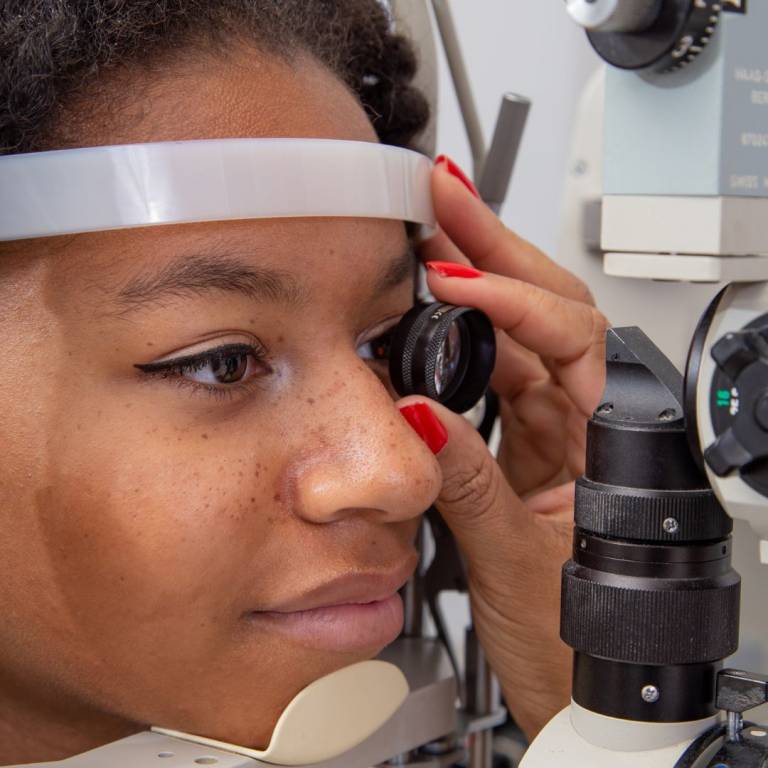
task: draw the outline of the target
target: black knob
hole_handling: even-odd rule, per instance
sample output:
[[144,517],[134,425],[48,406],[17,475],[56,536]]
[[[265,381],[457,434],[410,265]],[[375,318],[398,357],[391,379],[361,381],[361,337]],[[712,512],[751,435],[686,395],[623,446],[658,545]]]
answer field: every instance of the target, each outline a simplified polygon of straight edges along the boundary
[[735,333],[729,333],[721,339],[713,346],[711,354],[719,369],[734,381],[745,368],[755,362],[759,356],[752,339],[756,336],[756,331],[742,331]]
[[722,477],[738,471],[745,482],[763,495],[768,495],[768,370],[768,314],[742,329],[725,335],[712,346],[711,355],[717,366],[710,388],[710,411],[716,439],[704,452],[705,461],[714,473]]
[[742,469],[753,461],[755,457],[740,443],[733,430],[729,428],[719,436],[715,442],[707,448],[704,454],[705,459],[712,470],[720,477],[726,476],[736,469]]
[[654,22],[641,31],[588,31],[588,38],[598,54],[608,63],[621,69],[638,70],[648,70],[660,73],[674,71],[693,61],[710,41],[716,30],[722,8],[722,0],[662,0]]
[[762,675],[730,669],[724,669],[719,672],[717,678],[716,706],[723,711],[741,713],[768,702],[768,677]]

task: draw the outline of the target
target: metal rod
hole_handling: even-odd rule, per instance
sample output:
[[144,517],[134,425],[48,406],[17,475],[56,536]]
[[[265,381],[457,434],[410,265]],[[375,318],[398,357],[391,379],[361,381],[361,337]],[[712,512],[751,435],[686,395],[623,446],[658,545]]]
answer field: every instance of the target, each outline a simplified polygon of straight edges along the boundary
[[730,742],[736,742],[740,741],[743,724],[743,718],[741,713],[729,711],[727,713],[727,740]]
[[403,635],[407,637],[421,637],[423,633],[424,594],[422,568],[424,533],[425,522],[421,521],[415,545],[420,555],[419,564],[413,576],[403,588],[401,594],[404,605],[404,616]]
[[506,197],[512,175],[519,152],[531,104],[530,100],[523,96],[508,92],[502,98],[492,142],[486,159],[483,164],[483,172],[478,184],[478,188],[481,197],[498,215]]
[[[466,631],[465,654],[466,704],[467,712],[472,715],[487,715],[496,711],[500,705],[499,688],[473,626]],[[491,768],[493,760],[493,732],[489,729],[470,734],[467,745],[468,754],[467,768]]]
[[475,179],[481,178],[486,152],[486,146],[472,90],[470,84],[448,0],[432,0],[432,6],[456,93],[473,160],[473,175]]

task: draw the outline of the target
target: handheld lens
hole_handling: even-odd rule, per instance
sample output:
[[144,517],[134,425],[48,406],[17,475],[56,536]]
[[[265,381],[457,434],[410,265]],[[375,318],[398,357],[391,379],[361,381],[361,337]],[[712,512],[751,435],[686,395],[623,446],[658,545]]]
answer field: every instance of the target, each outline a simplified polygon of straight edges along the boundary
[[390,376],[393,385],[400,396],[420,394],[436,400],[455,412],[462,413],[473,407],[486,392],[495,363],[496,345],[493,326],[485,314],[475,309],[439,303],[417,305],[405,315],[393,333],[390,348]]

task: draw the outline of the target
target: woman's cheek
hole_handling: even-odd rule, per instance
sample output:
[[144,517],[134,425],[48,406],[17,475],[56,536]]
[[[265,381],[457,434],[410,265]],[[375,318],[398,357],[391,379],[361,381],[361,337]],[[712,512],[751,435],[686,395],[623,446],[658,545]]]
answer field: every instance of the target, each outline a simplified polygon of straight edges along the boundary
[[132,432],[124,422],[113,429],[119,440],[102,441],[104,424],[91,441],[83,435],[71,451],[59,454],[45,500],[40,509],[40,530],[45,540],[62,606],[75,628],[89,633],[97,644],[108,638],[105,628],[118,626],[135,635],[155,636],[157,624],[230,622],[244,589],[244,574],[258,566],[258,550],[264,539],[272,502],[270,468],[254,455],[244,455],[242,442],[216,429],[175,430],[150,425],[140,430],[134,421]]

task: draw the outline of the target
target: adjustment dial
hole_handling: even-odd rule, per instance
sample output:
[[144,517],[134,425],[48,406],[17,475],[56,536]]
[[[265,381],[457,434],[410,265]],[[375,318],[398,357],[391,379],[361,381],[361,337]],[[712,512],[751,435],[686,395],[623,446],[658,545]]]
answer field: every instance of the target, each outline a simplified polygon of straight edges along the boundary
[[[626,0],[567,0],[569,12],[587,29],[587,35],[596,52],[608,63],[621,69],[650,71],[660,73],[675,71],[693,61],[710,41],[716,30],[722,8],[722,0]],[[582,6],[595,6],[592,15]]]
[[738,471],[744,481],[760,493],[768,496],[768,313],[739,331],[726,334],[712,346],[711,355],[717,367],[710,389],[710,412],[716,440],[704,450],[704,459],[715,474],[722,477]]

